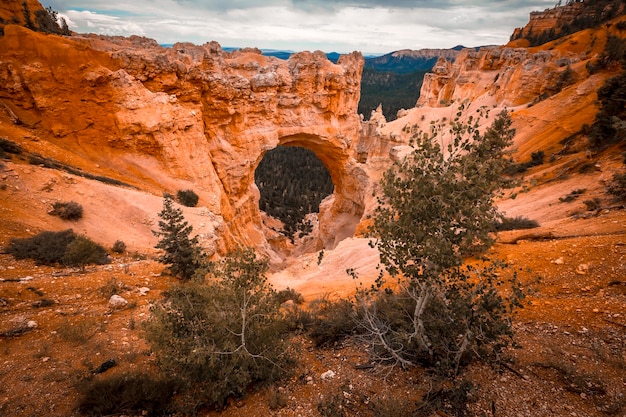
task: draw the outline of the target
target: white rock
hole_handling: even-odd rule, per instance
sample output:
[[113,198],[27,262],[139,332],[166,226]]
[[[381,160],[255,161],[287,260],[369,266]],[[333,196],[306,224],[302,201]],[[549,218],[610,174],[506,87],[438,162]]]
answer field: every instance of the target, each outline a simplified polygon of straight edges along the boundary
[[589,270],[589,265],[587,264],[579,264],[576,270],[576,274],[581,275],[586,275]]
[[37,327],[38,326],[37,322],[33,320],[29,320],[26,325],[27,325],[28,328],[32,329]]
[[320,376],[322,380],[331,379],[335,376],[335,372],[331,370],[329,370],[321,374],[321,376]]
[[145,296],[150,290],[150,288],[146,287],[142,287],[138,289],[138,291],[141,296]]
[[551,262],[554,264],[560,265],[564,264],[564,261],[562,257],[559,258]]
[[110,307],[115,308],[125,307],[128,303],[128,301],[122,297],[118,295],[112,295],[108,303]]

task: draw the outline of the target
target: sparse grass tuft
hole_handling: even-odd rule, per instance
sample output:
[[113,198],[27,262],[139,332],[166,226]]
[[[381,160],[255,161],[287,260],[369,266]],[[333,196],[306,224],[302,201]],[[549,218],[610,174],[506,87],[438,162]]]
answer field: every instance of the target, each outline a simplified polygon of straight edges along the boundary
[[343,417],[347,415],[346,410],[343,404],[344,400],[342,396],[337,394],[321,399],[318,403],[317,407],[318,411],[322,417]]
[[107,299],[116,294],[120,294],[122,292],[127,289],[123,282],[118,281],[115,277],[110,278],[103,286],[99,288],[99,293],[103,295]]
[[539,227],[539,223],[535,220],[530,219],[520,216],[513,218],[504,217],[497,223],[495,227],[497,231],[506,231],[515,230],[530,229]]
[[281,408],[284,408],[287,404],[288,397],[284,391],[280,388],[274,386],[269,389],[268,400],[269,406],[271,410],[277,410]]
[[608,192],[612,195],[619,201],[626,201],[626,172],[622,173],[618,173],[614,174],[612,180],[608,186]]
[[371,406],[375,417],[405,417],[414,415],[415,411],[415,406],[409,399],[392,397],[384,397],[371,400]]
[[113,253],[122,254],[126,251],[126,245],[123,241],[119,240],[117,240],[113,245],[111,250]]
[[571,202],[577,199],[583,194],[586,192],[586,189],[576,189],[578,190],[574,190],[564,197],[560,197],[559,200],[561,202],[568,203],[566,202]]
[[70,321],[69,319],[65,319],[60,325],[57,331],[58,335],[64,340],[70,342],[80,344],[87,342],[98,330],[95,328],[97,324],[93,319],[85,319],[75,322]]
[[438,411],[446,413],[442,415],[460,416],[469,416],[469,411],[467,406],[471,399],[472,392],[476,389],[471,381],[464,380],[458,381],[451,381],[453,385],[450,387],[441,386],[437,389],[429,391],[418,405],[419,412],[415,415],[421,417],[427,417],[433,415],[441,415]]

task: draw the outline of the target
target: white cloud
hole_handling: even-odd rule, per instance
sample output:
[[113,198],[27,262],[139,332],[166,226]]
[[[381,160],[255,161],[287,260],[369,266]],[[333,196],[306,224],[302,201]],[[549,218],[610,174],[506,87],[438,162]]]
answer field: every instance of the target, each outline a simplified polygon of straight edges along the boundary
[[355,50],[366,52],[390,52],[397,49],[446,48],[461,44],[468,46],[506,43],[514,28],[526,24],[530,11],[554,6],[554,0],[515,1],[511,0],[476,0],[471,2],[456,0],[267,0],[261,2],[254,0],[107,0],[42,0],[45,6],[50,5],[66,17],[71,30],[117,35],[135,34],[151,37],[164,44],[187,41],[201,44],[214,39],[224,46],[255,47],[298,50],[309,49],[344,52]]
[[123,19],[119,17],[101,14],[89,11],[82,11],[70,10],[63,13],[71,30],[78,32],[94,33],[110,35],[119,35],[123,36],[138,35],[144,35],[144,30],[139,24]]

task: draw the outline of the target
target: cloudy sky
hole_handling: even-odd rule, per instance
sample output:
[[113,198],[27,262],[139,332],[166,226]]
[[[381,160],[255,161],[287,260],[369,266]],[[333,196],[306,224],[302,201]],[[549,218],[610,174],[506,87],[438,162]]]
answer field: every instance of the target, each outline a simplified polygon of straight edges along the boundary
[[294,50],[318,50],[344,53],[356,50],[366,53],[386,53],[401,49],[448,48],[458,45],[475,46],[506,43],[514,28],[524,26],[528,21],[530,11],[554,7],[556,0],[529,0],[525,1],[505,0],[320,0],[40,0],[45,7],[50,6],[66,18],[70,28],[78,32],[128,36],[133,34],[146,36],[164,44],[186,41],[201,44],[215,39],[224,47],[252,47]]

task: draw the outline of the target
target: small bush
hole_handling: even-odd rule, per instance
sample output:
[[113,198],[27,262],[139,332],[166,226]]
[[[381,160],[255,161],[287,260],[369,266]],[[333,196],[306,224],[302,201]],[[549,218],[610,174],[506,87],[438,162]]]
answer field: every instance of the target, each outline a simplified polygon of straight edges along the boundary
[[530,162],[531,166],[536,166],[540,165],[544,163],[545,154],[544,151],[540,150],[531,154],[531,160]]
[[578,190],[574,190],[564,197],[560,197],[559,200],[561,202],[565,202],[565,203],[573,201],[580,197],[580,196],[586,192],[586,189],[576,189]]
[[189,189],[190,190],[178,190],[176,197],[177,201],[181,204],[187,207],[195,207],[199,201],[199,197],[194,191]]
[[13,154],[18,155],[22,153],[23,151],[21,147],[15,143],[8,140],[4,138],[0,138],[0,158],[4,159],[8,159],[11,157],[7,154]]
[[287,289],[281,290],[276,293],[277,301],[281,304],[291,300],[294,304],[301,305],[304,301],[302,294],[288,287]]
[[516,163],[510,162],[504,169],[504,173],[508,175],[513,175],[526,172],[530,168],[544,164],[545,155],[544,151],[540,150],[531,154],[531,160],[523,163]]
[[69,202],[55,202],[53,205],[53,209],[48,213],[51,215],[57,216],[64,220],[77,220],[83,217],[83,208],[79,203],[72,201]]
[[30,238],[23,238],[11,239],[5,250],[17,259],[33,259],[37,264],[50,265],[61,263],[66,252],[68,245],[75,240],[76,234],[70,229],[64,231],[58,232],[45,231],[37,235]]
[[211,267],[211,280],[201,282],[193,281],[176,285],[168,292],[167,299],[152,308],[152,319],[146,323],[146,335],[162,369],[166,374],[176,376],[182,383],[181,393],[188,406],[195,408],[201,406],[216,408],[224,407],[229,397],[243,396],[251,385],[272,382],[285,375],[292,362],[286,352],[285,330],[287,326],[275,293],[265,276],[268,263],[256,259],[254,252],[250,250],[240,250],[233,253],[221,262]]
[[83,344],[89,340],[98,330],[98,324],[93,318],[89,319],[76,319],[79,321],[71,321],[66,318],[60,324],[57,330],[57,334],[65,341],[66,341],[78,344]]
[[79,388],[81,392],[81,397],[78,408],[81,415],[96,416],[129,414],[154,416],[170,414],[169,406],[176,386],[173,381],[160,378],[145,374],[134,374],[130,375],[115,375],[102,379],[96,379]]
[[84,236],[78,235],[73,241],[69,243],[63,256],[62,260],[65,265],[72,266],[79,266],[83,271],[86,264],[97,264],[102,265],[108,263],[108,255],[104,247]]
[[126,245],[123,241],[119,240],[117,240],[113,245],[111,251],[118,254],[123,254],[126,250]]
[[513,218],[502,217],[502,219],[496,224],[495,229],[498,231],[505,231],[526,229],[530,229],[539,227],[538,221],[519,216]]
[[587,211],[593,211],[597,210],[601,208],[601,203],[600,199],[596,198],[591,199],[583,201],[583,203],[586,207]]
[[353,304],[349,300],[343,299],[332,301],[325,298],[311,304],[310,308],[314,319],[311,326],[310,335],[316,346],[329,346],[353,334],[357,329],[355,318],[356,314]]
[[626,172],[622,173],[618,173],[614,174],[612,180],[608,186],[608,192],[614,196],[615,196],[618,201],[626,201]]
[[287,405],[288,398],[287,394],[283,391],[276,387],[272,387],[269,391],[268,398],[268,402],[270,410],[275,410],[283,408]]
[[99,288],[99,292],[106,298],[109,299],[112,295],[119,294],[124,291],[128,289],[123,282],[118,281],[115,277],[110,278],[103,286]]
[[108,255],[103,247],[84,236],[77,235],[70,229],[58,232],[45,231],[35,236],[28,238],[12,239],[4,250],[13,256],[17,259],[32,259],[38,264],[48,265],[63,264],[70,266],[79,266],[83,269],[86,264],[104,264],[108,262]]

